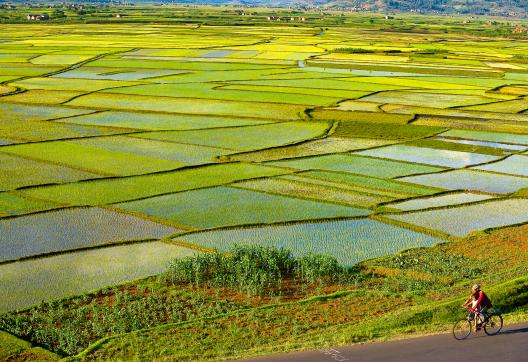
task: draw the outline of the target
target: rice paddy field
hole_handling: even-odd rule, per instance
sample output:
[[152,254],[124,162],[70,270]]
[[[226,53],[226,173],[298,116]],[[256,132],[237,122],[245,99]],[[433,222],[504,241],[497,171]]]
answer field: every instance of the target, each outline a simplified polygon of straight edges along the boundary
[[482,35],[457,36],[450,33],[401,33],[365,27],[235,26],[136,24],[117,23],[72,25],[0,24],[0,307],[0,313],[25,308],[43,300],[51,301],[161,273],[172,259],[217,250],[226,251],[235,244],[285,247],[298,256],[314,253],[330,255],[349,268],[367,260],[418,247],[427,247],[528,223],[528,39],[489,38]]

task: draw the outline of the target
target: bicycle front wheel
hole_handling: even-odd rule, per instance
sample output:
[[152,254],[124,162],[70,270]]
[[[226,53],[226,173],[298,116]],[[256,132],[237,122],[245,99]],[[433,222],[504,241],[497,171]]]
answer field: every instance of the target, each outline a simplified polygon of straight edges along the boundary
[[466,318],[455,323],[452,330],[454,338],[458,340],[462,340],[467,338],[471,333],[471,322]]
[[498,334],[501,330],[503,326],[503,319],[501,315],[497,314],[491,314],[488,319],[486,323],[484,325],[484,330],[487,335],[494,335]]

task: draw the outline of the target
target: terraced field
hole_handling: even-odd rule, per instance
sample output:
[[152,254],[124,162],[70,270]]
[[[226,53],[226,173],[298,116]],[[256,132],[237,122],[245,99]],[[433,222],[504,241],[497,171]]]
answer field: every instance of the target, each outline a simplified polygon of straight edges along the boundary
[[353,28],[269,27],[160,26],[90,25],[91,33],[76,25],[50,25],[43,30],[31,25],[0,26],[0,274],[1,311],[24,307],[44,299],[56,299],[163,271],[169,259],[211,249],[227,250],[232,244],[256,244],[288,247],[299,255],[316,252],[335,256],[344,266],[417,246],[428,246],[488,229],[528,223],[528,66],[525,61],[526,39],[513,42],[469,36],[464,40],[450,34],[402,34]]

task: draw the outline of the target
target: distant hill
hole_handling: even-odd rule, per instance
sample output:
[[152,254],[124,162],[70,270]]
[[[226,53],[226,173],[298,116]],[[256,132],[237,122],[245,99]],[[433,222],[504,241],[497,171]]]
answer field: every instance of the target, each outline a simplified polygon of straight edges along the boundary
[[[450,14],[504,16],[509,17],[528,17],[528,0],[119,0],[85,0],[86,2],[123,4],[132,3],[164,3],[229,5],[238,6],[283,6],[311,9],[316,8],[349,11],[405,12]],[[0,4],[13,3],[37,4],[66,3],[62,0],[36,0],[29,2],[25,0],[0,0]]]
[[331,9],[348,10],[393,11],[398,11],[426,13],[443,13],[485,15],[518,16],[526,16],[528,13],[528,0],[181,0],[173,2],[188,3],[202,3],[252,5],[292,5],[310,7],[318,6]]

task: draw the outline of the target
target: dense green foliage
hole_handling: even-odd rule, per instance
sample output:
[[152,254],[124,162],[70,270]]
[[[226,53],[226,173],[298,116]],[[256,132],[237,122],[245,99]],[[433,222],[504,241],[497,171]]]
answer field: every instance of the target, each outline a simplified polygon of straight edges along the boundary
[[151,289],[146,285],[138,290],[102,290],[95,298],[86,296],[65,303],[59,302],[43,302],[25,313],[6,313],[0,317],[0,328],[63,355],[77,354],[97,339],[110,335],[129,332],[135,330],[156,326],[161,324],[178,322],[191,319],[197,316],[203,317],[221,314],[240,307],[232,303],[220,300],[211,300],[199,294],[179,293],[168,294],[162,289]]
[[176,259],[171,263],[168,274],[173,283],[193,283],[198,286],[204,283],[214,287],[227,287],[235,289],[250,295],[260,295],[280,291],[283,281],[290,279],[297,279],[302,282],[318,283],[323,281],[333,282],[346,275],[346,269],[339,265],[333,256],[309,254],[295,259],[291,251],[281,248],[256,246],[241,246],[235,245],[229,249],[229,254],[215,253],[205,253],[181,259]]

